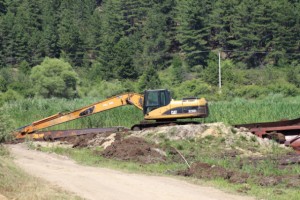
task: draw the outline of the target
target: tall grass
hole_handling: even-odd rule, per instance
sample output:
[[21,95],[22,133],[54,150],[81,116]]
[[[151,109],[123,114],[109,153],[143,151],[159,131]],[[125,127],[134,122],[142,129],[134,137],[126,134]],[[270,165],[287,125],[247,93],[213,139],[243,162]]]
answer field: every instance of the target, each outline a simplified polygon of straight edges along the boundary
[[[7,114],[15,120],[16,128],[21,127],[46,117],[60,112],[64,113],[72,111],[84,106],[91,104],[99,100],[100,99],[89,98],[84,99],[77,99],[73,100],[59,99],[26,99],[22,100],[12,103],[4,105],[4,109]],[[121,107],[100,113],[87,117],[82,118],[62,124],[56,126],[51,129],[61,129],[92,128],[97,127],[125,126],[128,127],[142,120],[142,113],[140,110],[130,106],[125,107]]]
[[300,117],[300,96],[296,97],[291,97],[285,98],[280,95],[274,95],[268,97],[264,99],[256,100],[235,99],[232,101],[227,101],[211,102],[209,105],[210,110],[210,114],[208,118],[204,119],[204,122],[224,122],[230,124],[236,124],[249,123],[262,122],[275,121],[285,119],[292,119]]
[[[208,118],[197,120],[205,123],[214,122],[224,122],[229,124],[252,123],[257,122],[274,121],[284,119],[291,119],[300,117],[300,96],[296,97],[285,98],[279,95],[275,95],[261,100],[255,100],[235,99],[231,101],[209,102],[210,114]],[[67,100],[63,99],[26,99],[3,105],[4,112],[14,120],[17,128],[32,123],[32,122],[57,113],[60,112],[68,112],[90,104],[100,100],[99,99],[91,98],[86,98],[84,99]],[[76,120],[53,127],[52,129],[66,129],[87,128],[100,127],[123,126],[130,127],[144,119],[141,111],[133,106],[124,106],[87,117]]]

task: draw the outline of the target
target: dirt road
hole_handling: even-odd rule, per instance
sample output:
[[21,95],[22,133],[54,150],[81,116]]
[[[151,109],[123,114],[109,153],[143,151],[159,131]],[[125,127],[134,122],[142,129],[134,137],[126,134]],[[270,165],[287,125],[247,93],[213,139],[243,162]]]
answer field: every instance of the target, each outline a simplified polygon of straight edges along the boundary
[[86,199],[120,200],[118,199],[126,200],[142,199],[144,200],[161,199],[172,200],[181,199],[193,200],[191,199],[214,200],[220,199],[225,200],[249,200],[253,198],[239,196],[228,194],[213,188],[195,185],[182,181],[166,177],[150,176],[145,175],[129,174],[113,170],[93,167],[82,166],[67,158],[54,154],[50,154],[27,149],[27,147],[23,144],[18,144],[9,146],[17,164],[27,172],[31,174],[44,179],[69,191],[73,192]]

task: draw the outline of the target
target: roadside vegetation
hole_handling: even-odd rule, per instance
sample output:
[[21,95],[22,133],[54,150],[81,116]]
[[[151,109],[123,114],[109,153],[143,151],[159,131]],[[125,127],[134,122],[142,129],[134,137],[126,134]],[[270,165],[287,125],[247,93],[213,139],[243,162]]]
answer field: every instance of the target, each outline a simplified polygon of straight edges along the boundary
[[15,122],[8,113],[6,109],[2,107],[0,110],[0,195],[4,195],[8,199],[36,200],[46,199],[44,200],[52,199],[54,200],[59,199],[81,199],[70,193],[63,191],[56,187],[52,186],[46,182],[40,179],[31,176],[27,174],[13,162],[13,158],[10,154],[8,149],[2,145],[2,142],[11,140],[13,137],[11,132],[16,126]]
[[[58,145],[50,146],[31,143],[31,147],[42,151],[53,152],[70,157],[81,164],[100,167],[107,167],[128,172],[152,174],[170,176],[175,176],[199,184],[203,184],[221,188],[221,189],[242,194],[254,196],[260,199],[280,200],[291,199],[295,200],[299,198],[300,192],[299,193],[300,182],[298,176],[300,172],[300,165],[293,163],[293,158],[297,158],[290,149],[286,149],[279,146],[271,141],[258,140],[255,136],[244,135],[229,128],[225,128],[221,125],[216,126],[224,129],[212,129],[214,134],[205,136],[202,138],[193,138],[193,137],[177,140],[172,139],[181,134],[179,132],[182,127],[178,128],[169,128],[162,130],[157,129],[141,133],[146,142],[142,145],[154,145],[149,149],[156,148],[162,149],[167,154],[163,160],[152,157],[145,153],[142,147],[138,145],[141,139],[136,140],[135,145],[124,149],[125,146],[120,147],[124,152],[125,157],[106,157],[116,152],[122,143],[116,144],[112,151],[105,150],[99,146],[91,146],[87,148],[71,148]],[[126,156],[135,151],[134,156],[130,158]],[[126,136],[121,140],[125,141],[132,136]],[[145,155],[146,161],[141,159]],[[185,134],[188,130],[183,130]],[[139,161],[134,159],[138,157]]]
[[[243,177],[243,173],[250,177],[247,182],[233,183],[226,179],[218,177],[203,177],[199,179],[192,175],[187,179],[194,182],[209,184],[231,191],[235,191],[265,199],[297,199],[300,195],[297,181],[290,186],[288,182],[284,182],[278,181],[280,176],[285,177],[291,174],[299,174],[300,171],[299,164],[283,169],[278,168],[279,159],[289,154],[276,146],[270,146],[268,152],[260,151],[257,144],[256,137],[249,139],[241,137],[232,144],[233,147],[240,148],[246,148],[253,153],[266,153],[264,159],[257,159],[249,160],[242,158],[238,152],[228,152],[224,150],[224,142],[228,138],[224,137],[216,138],[208,136],[201,140],[191,140],[171,141],[162,134],[158,137],[161,141],[159,145],[162,149],[167,149],[167,160],[163,163],[143,164],[133,161],[121,161],[103,157],[99,152],[103,152],[103,148],[69,148],[53,147],[55,148],[33,147],[45,151],[50,151],[68,156],[82,164],[96,166],[105,167],[135,172],[177,176],[180,171],[183,175],[188,173],[188,168],[185,162],[179,157],[177,161],[172,160],[172,151],[168,151],[168,149],[175,148],[186,158],[189,164],[200,162],[205,163],[211,166],[216,166],[220,167],[226,171],[231,170]],[[293,97],[285,97],[281,94],[277,94],[254,100],[250,99],[235,98],[230,101],[209,101],[210,115],[208,118],[198,120],[206,123],[223,121],[227,124],[235,124],[266,121],[270,121],[283,119],[291,119],[299,117],[298,113],[294,111],[300,109],[299,96]],[[50,99],[42,99],[35,98],[20,100],[3,105],[1,114],[4,118],[3,122],[11,118],[11,122],[5,125],[11,130],[20,127],[39,119],[60,112],[67,112],[94,102],[100,100],[97,98],[87,98],[70,100],[54,98]],[[132,106],[127,106],[111,110],[88,117],[53,127],[52,129],[64,129],[98,127],[124,126],[129,127],[143,119],[142,112]],[[264,180],[260,182],[262,176]]]
[[[231,125],[238,124],[281,120],[282,119],[293,119],[299,117],[299,112],[294,112],[300,109],[300,96],[292,97],[284,97],[280,95],[271,95],[263,99],[249,100],[240,98],[236,98],[230,101],[209,101],[210,114],[208,118],[197,120],[204,123],[219,122],[224,122]],[[100,100],[96,98],[92,98],[76,99],[72,100],[52,98],[53,99],[26,99],[6,104],[2,108],[2,115],[6,115],[2,122],[10,125],[11,129],[23,126],[51,115],[61,112],[69,112],[81,107],[91,104]],[[59,125],[52,128],[53,129],[70,129],[83,128],[104,127],[121,126],[130,127],[135,124],[140,122],[143,118],[142,112],[133,106],[124,106],[87,117]],[[13,121],[10,124],[7,120]]]
[[64,191],[38,178],[32,177],[25,173],[21,168],[17,167],[9,153],[8,149],[0,144],[0,193],[8,199],[36,200],[40,200],[73,199],[81,199],[73,194]]
[[[146,89],[166,88],[170,90],[174,99],[180,99],[184,97],[205,97],[209,103],[210,114],[208,118],[196,120],[203,123],[222,122],[229,125],[299,118],[300,102],[300,85],[299,40],[300,2],[284,0],[276,2],[265,0],[249,2],[245,0],[237,1],[187,1],[173,0],[153,1],[137,0],[118,1],[114,0],[100,1],[88,0],[73,2],[65,1],[61,2],[44,0],[15,2],[10,0],[0,1],[0,143],[11,139],[13,130],[59,112],[68,112],[112,96],[126,92],[136,92],[141,93]],[[161,147],[176,146],[188,159],[191,152],[197,152],[194,160],[235,169],[244,173],[270,175],[286,175],[289,170],[276,170],[271,157],[253,166],[239,168],[240,161],[238,156],[231,160],[224,159],[217,156],[224,149],[212,148],[201,142],[206,141],[215,145],[221,145],[223,138],[213,142],[207,138],[202,141],[182,141],[176,142],[162,141]],[[121,126],[130,127],[143,119],[142,112],[132,106],[126,106],[49,128],[53,130]],[[165,171],[184,169],[185,164],[166,163],[145,165],[141,169],[140,164],[115,161],[95,156],[91,149],[54,149],[59,153],[67,154],[84,163],[103,165],[107,164],[137,171],[145,171],[165,174]],[[250,183],[249,190],[247,185],[233,185],[223,180],[216,179],[211,181],[225,187],[229,186],[265,198],[280,192],[279,198],[293,199],[295,194],[300,195],[293,188],[263,187]],[[8,171],[8,176],[15,171],[6,150],[1,146],[0,158],[6,165],[0,163],[0,167]],[[220,52],[222,75],[222,90],[218,86],[218,72],[219,54]],[[9,197],[16,198],[7,191],[19,192],[9,185],[5,193]],[[16,179],[12,178],[12,183],[29,179],[17,174]],[[298,167],[291,169],[293,173],[299,173]],[[279,153],[274,149],[270,156]],[[241,140],[240,145],[250,145]]]

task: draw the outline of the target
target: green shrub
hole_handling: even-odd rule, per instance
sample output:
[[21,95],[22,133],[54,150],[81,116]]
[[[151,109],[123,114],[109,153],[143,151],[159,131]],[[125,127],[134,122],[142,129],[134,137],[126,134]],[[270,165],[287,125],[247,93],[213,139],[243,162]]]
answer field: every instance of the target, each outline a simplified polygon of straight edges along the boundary
[[298,66],[290,66],[288,69],[288,71],[286,75],[287,75],[287,79],[289,83],[293,84],[299,88],[300,86],[300,65],[296,65]]
[[31,73],[30,77],[33,83],[37,96],[41,96],[45,98],[57,97],[72,98],[76,97],[77,95],[76,87],[79,79],[77,74],[72,68],[70,64],[62,60],[57,59],[45,58],[41,65],[33,67]]
[[101,98],[103,99],[109,97],[127,92],[133,92],[137,91],[136,86],[137,88],[137,84],[134,84],[130,81],[122,81],[122,82],[116,79],[115,80],[107,81],[104,80],[97,83],[92,86],[88,86],[90,87],[84,89],[85,91],[85,95],[83,96],[96,97]]
[[1,107],[0,110],[0,143],[10,139],[12,138],[12,135],[11,135],[14,125],[13,121],[11,119],[5,112],[4,108]]
[[290,83],[284,82],[278,82],[268,86],[268,91],[271,93],[280,93],[286,96],[296,96],[300,94],[300,90],[294,85]]
[[20,94],[15,91],[11,89],[8,90],[4,93],[0,94],[0,106],[4,104],[6,102],[10,102],[18,100],[23,98]]
[[0,70],[0,91],[5,92],[7,89],[8,85],[14,81],[14,73],[12,68],[3,68],[1,69]]
[[234,92],[236,96],[240,97],[251,98],[257,98],[262,96],[266,96],[267,94],[267,89],[263,87],[255,85],[246,85],[248,86],[243,86],[236,89],[235,90]]
[[208,84],[204,82],[199,79],[194,79],[186,81],[185,81],[178,87],[174,90],[174,98],[193,97],[203,97],[204,95],[211,94],[213,91],[213,87]]

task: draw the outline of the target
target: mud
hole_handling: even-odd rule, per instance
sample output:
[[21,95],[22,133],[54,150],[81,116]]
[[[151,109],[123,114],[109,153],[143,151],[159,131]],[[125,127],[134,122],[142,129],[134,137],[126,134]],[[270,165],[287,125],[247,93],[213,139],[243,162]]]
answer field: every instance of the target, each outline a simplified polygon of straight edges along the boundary
[[121,140],[117,140],[114,142],[102,152],[97,152],[101,155],[107,158],[112,158],[120,160],[129,161],[135,161],[140,162],[145,164],[161,162],[165,162],[166,160],[166,156],[165,152],[160,149],[156,145],[148,143],[144,139],[135,137],[129,137],[129,138]]
[[291,153],[282,158],[279,158],[278,161],[279,165],[284,166],[298,164],[299,166],[300,162],[300,155],[296,153]]
[[225,168],[218,166],[212,165],[205,163],[200,162],[196,162],[192,164],[190,168],[184,171],[179,172],[178,174],[180,175],[187,176],[191,176],[202,179],[212,179],[219,178],[228,179],[232,176],[232,172],[225,169]]

